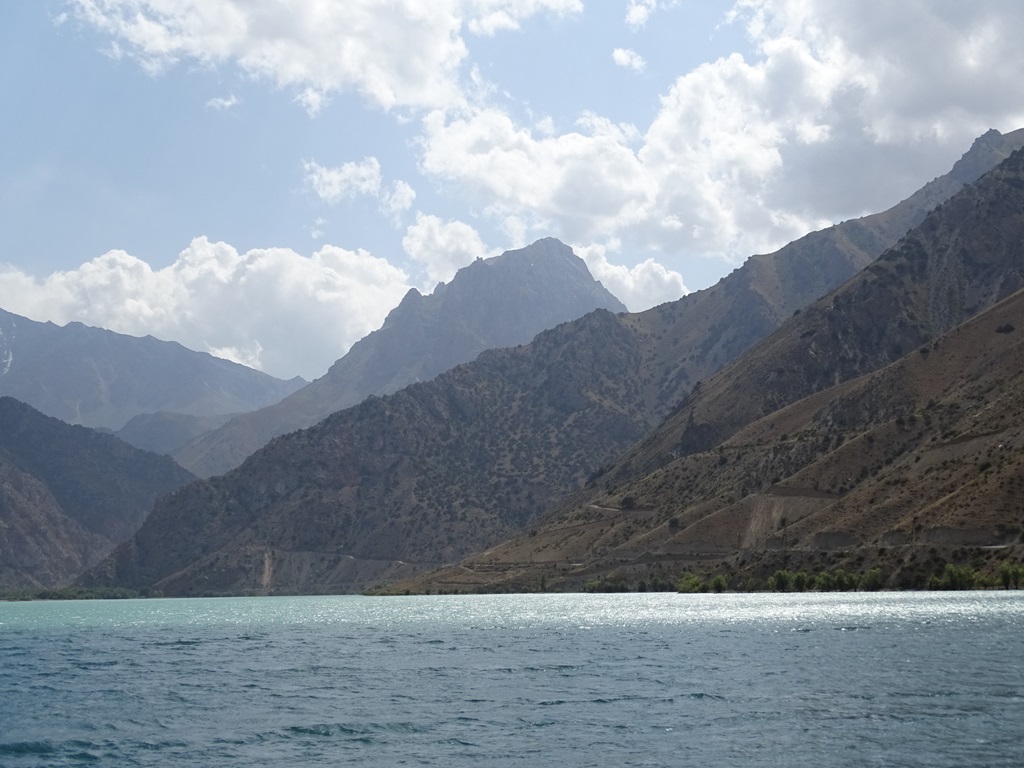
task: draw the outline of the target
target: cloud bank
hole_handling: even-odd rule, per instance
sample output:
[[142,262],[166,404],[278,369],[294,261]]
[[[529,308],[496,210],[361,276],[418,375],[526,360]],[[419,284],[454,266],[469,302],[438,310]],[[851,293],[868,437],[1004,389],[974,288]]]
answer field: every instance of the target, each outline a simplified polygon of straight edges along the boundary
[[65,323],[74,320],[131,335],[153,335],[239,362],[286,379],[298,374],[309,380],[319,376],[356,341],[381,325],[388,311],[398,303],[410,286],[405,272],[363,251],[349,251],[329,244],[307,257],[288,249],[257,249],[241,253],[229,245],[202,237],[194,239],[170,266],[158,270],[123,251],[110,251],[72,271],[57,272],[39,281],[13,268],[0,266],[0,295],[6,296],[4,309],[30,318]]
[[158,73],[186,59],[208,66],[232,64],[248,75],[266,79],[275,86],[294,90],[296,100],[314,115],[335,92],[353,89],[371,104],[386,109],[439,107],[460,101],[459,69],[467,55],[464,31],[480,36],[519,27],[522,21],[539,13],[572,14],[583,9],[580,0],[401,0],[385,3],[369,0],[277,2],[268,0],[240,3],[227,0],[69,0],[77,17],[112,37],[109,54],[134,58],[149,72]]
[[[744,31],[748,47],[665,79],[652,118],[638,125],[584,110],[572,123],[527,109],[531,94],[510,94],[470,58],[469,37],[495,35],[546,15],[571,20],[584,10],[581,0],[460,0],[324,3],[313,0],[178,0],[70,0],[74,18],[106,34],[112,55],[131,58],[152,73],[177,65],[228,67],[289,92],[312,116],[336,93],[350,91],[419,131],[411,145],[421,189],[441,189],[466,211],[459,219],[438,217],[424,207],[410,181],[385,182],[375,156],[332,167],[297,160],[307,188],[330,206],[360,197],[376,198],[380,212],[401,232],[409,269],[443,281],[469,260],[492,252],[480,231],[500,232],[511,248],[551,234],[574,246],[596,275],[634,311],[684,294],[683,276],[696,259],[714,259],[729,267],[835,221],[890,206],[948,167],[986,129],[1012,130],[1024,125],[1024,50],[1017,31],[1024,28],[1024,4],[995,2],[854,3],[847,0],[737,0],[721,23]],[[231,255],[229,246],[198,239],[169,270],[153,271],[119,251],[27,287],[26,300],[53,307],[63,319],[88,319],[82,291],[109,291],[109,314],[127,327],[160,334],[164,328],[276,371],[287,367],[272,357],[273,313],[254,310],[266,327],[250,334],[230,327],[214,334],[216,301],[237,309],[246,324],[255,320],[244,311],[256,295],[291,316],[280,324],[300,340],[322,326],[337,352],[375,325],[410,281],[405,271],[368,255],[326,246],[311,257],[274,249]],[[605,75],[622,66],[657,78],[641,34],[655,16],[681,4],[672,0],[627,0],[621,22],[631,47],[614,50]],[[261,286],[264,296],[212,281],[213,289],[185,279],[191,252],[214,275],[231,266],[233,280]],[[291,276],[304,270],[326,287],[324,297],[296,310],[284,300]],[[134,281],[159,283],[172,304],[132,294]],[[229,100],[210,102],[210,109],[229,108]]]
[[[613,123],[599,115],[583,114],[571,131],[556,134],[517,122],[506,109],[488,103],[431,112],[424,119],[423,168],[450,183],[500,224],[529,222],[528,233],[553,232],[575,243],[606,244],[621,242],[623,252],[652,250],[676,259],[713,255],[735,264],[750,254],[772,250],[816,228],[877,208],[879,198],[892,205],[948,165],[990,126],[1009,131],[1024,124],[1024,53],[1014,30],[1024,28],[1024,6],[995,3],[962,4],[917,2],[881,5],[826,0],[740,0],[727,22],[743,25],[756,53],[748,59],[738,53],[707,63],[676,78],[662,94],[657,114],[647,127]],[[660,5],[654,2],[630,2],[627,23],[640,28]],[[632,51],[619,50],[614,59],[621,66],[635,66]]]
[[[570,130],[555,133],[553,121],[534,115],[528,125],[516,121],[502,89],[484,81],[468,55],[467,36],[492,36],[542,14],[570,18],[583,12],[582,0],[460,0],[323,3],[314,0],[238,2],[230,0],[69,0],[76,18],[106,33],[115,54],[132,58],[154,73],[185,60],[213,67],[227,64],[292,92],[313,113],[337,91],[358,91],[368,104],[423,121],[418,149],[421,173],[460,196],[480,220],[522,241],[549,234],[589,246],[621,243],[622,253],[660,254],[676,267],[695,257],[718,257],[732,264],[753,253],[774,249],[814,228],[877,208],[881,171],[891,181],[881,195],[891,204],[941,170],[987,128],[1012,129],[1024,124],[1024,50],[1015,31],[1024,28],[1024,4],[992,2],[962,3],[909,0],[899,3],[852,3],[845,0],[738,0],[722,23],[744,28],[753,53],[728,55],[677,76],[662,89],[658,111],[647,126],[615,123],[600,114],[582,113]],[[330,169],[307,163],[308,183],[327,201],[358,193],[387,195],[382,206],[394,218],[412,205],[412,186],[405,182],[384,194],[375,158]],[[641,31],[652,17],[680,4],[671,0],[628,0],[623,21],[626,30]],[[612,53],[615,64],[640,71],[645,66],[643,51],[623,48]]]

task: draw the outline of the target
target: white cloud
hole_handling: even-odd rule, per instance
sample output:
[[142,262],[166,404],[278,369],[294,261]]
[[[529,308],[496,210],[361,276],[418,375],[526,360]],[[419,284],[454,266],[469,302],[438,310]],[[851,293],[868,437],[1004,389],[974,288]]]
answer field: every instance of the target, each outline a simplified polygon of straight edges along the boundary
[[[525,96],[505,93],[483,79],[486,68],[468,60],[467,35],[495,35],[539,14],[579,14],[580,0],[458,0],[324,3],[313,0],[256,0],[244,4],[226,0],[69,0],[75,16],[107,34],[111,47],[156,73],[180,61],[212,67],[227,65],[286,89],[308,110],[315,113],[335,92],[356,91],[372,106],[397,111],[402,119],[422,119],[419,167],[519,244],[547,234],[590,248],[659,258],[622,273],[595,260],[626,297],[650,289],[652,302],[681,286],[685,260],[706,255],[735,263],[752,253],[772,250],[814,228],[895,202],[950,165],[989,126],[1005,131],[1024,125],[1024,51],[1016,31],[1024,27],[1024,3],[906,1],[898,3],[858,3],[847,0],[737,0],[730,21],[746,29],[753,54],[724,56],[678,76],[662,92],[656,117],[640,128],[586,113],[569,131],[536,114],[519,123],[500,103]],[[417,200],[412,185],[383,179],[375,157],[333,168],[307,163],[308,187],[330,204],[358,195],[371,196],[398,227]],[[433,279],[453,272],[473,252],[487,250],[470,225],[420,215],[405,233],[403,245]],[[654,14],[680,4],[673,0],[628,0],[624,22],[635,31],[647,25]],[[638,68],[644,60],[626,48],[612,54],[617,65]]]
[[407,228],[402,244],[407,255],[424,268],[427,276],[427,283],[420,287],[425,291],[429,291],[439,282],[448,282],[460,268],[468,265],[478,258],[486,258],[498,253],[487,248],[474,228],[461,221],[444,221],[437,217],[418,212],[414,223]]
[[638,30],[645,26],[651,16],[658,10],[673,7],[678,5],[678,0],[629,0],[625,19],[627,26],[634,30]]
[[647,259],[632,268],[609,262],[607,254],[610,249],[603,245],[575,246],[574,251],[584,260],[593,276],[598,280],[632,312],[638,312],[668,301],[673,301],[689,293],[680,274],[651,259]]
[[613,49],[612,56],[614,63],[618,66],[639,72],[643,72],[646,67],[646,62],[643,57],[633,50],[620,48]]
[[226,111],[231,109],[240,103],[240,99],[233,94],[226,97],[215,97],[208,100],[205,105],[207,109],[212,109],[216,111]]
[[414,189],[405,181],[399,180],[394,183],[390,192],[381,195],[381,208],[384,213],[390,215],[393,221],[400,222],[401,216],[411,208],[416,196]]
[[[424,120],[422,169],[462,189],[469,201],[507,231],[532,235],[553,234],[576,244],[622,243],[623,252],[662,253],[669,260],[711,255],[736,263],[752,253],[770,251],[810,230],[894,203],[943,170],[986,129],[1012,130],[1024,124],[1024,53],[1015,31],[1024,27],[1024,4],[911,2],[882,5],[829,0],[740,0],[731,21],[745,25],[756,53],[749,59],[735,53],[680,75],[661,97],[659,112],[644,132],[586,114],[570,132],[554,133],[552,123],[519,124],[503,110],[485,104],[429,113]],[[638,27],[663,3],[631,2],[628,15]]]
[[423,167],[429,172],[464,185],[499,219],[511,218],[520,223],[532,214],[531,229],[542,230],[556,223],[564,238],[581,243],[609,233],[621,223],[640,217],[646,201],[642,168],[630,144],[636,137],[636,129],[587,114],[577,122],[577,131],[556,136],[536,136],[530,129],[515,124],[507,114],[497,109],[483,109],[452,119],[441,113],[433,113],[425,120],[426,138]]
[[468,54],[462,30],[488,36],[499,30],[517,28],[522,20],[542,12],[564,15],[581,11],[581,0],[397,0],[385,3],[369,0],[326,3],[315,0],[261,0],[249,3],[220,0],[68,0],[77,17],[111,37],[111,50],[134,57],[147,71],[157,74],[185,59],[206,66],[233,64],[248,74],[294,90],[298,102],[315,115],[335,91],[355,90],[371,103],[383,108],[429,108],[456,104],[462,100],[458,69]]
[[521,20],[545,11],[561,16],[579,13],[583,10],[583,0],[473,0],[463,5],[468,14],[468,29],[475,34],[490,36],[501,30],[519,29]]
[[376,197],[380,194],[382,179],[379,161],[374,157],[368,157],[357,163],[349,162],[334,168],[322,166],[310,160],[304,164],[306,182],[316,195],[329,204],[335,204],[343,199],[366,195]]
[[132,335],[153,335],[261,368],[269,373],[286,378],[298,374],[310,379],[319,376],[356,341],[381,325],[386,314],[410,288],[406,273],[364,251],[349,251],[327,244],[308,257],[287,249],[255,249],[242,254],[228,244],[200,238],[193,240],[172,265],[158,270],[123,251],[111,251],[71,271],[57,272],[39,281],[11,267],[0,268],[0,295],[6,296],[5,309],[30,318],[64,323],[74,320]]
[[854,4],[833,0],[740,0],[737,12],[768,62],[798,55],[805,60],[806,84],[819,99],[817,106],[834,117],[855,116],[873,139],[885,142],[978,135],[993,121],[1016,128],[1024,117],[1022,74],[1024,70],[1024,56],[1016,32],[1024,22],[1024,7],[1015,3],[935,3],[924,0],[910,0],[897,4]]
[[[396,180],[388,189],[384,185],[379,161],[374,157],[368,157],[359,162],[349,162],[337,167],[324,167],[313,161],[304,162],[305,183],[321,200],[333,206],[344,199],[351,199],[362,196],[374,198],[378,201],[381,212],[397,226],[401,225],[404,214],[411,208],[416,196],[415,190],[404,180]],[[315,231],[322,233],[320,226],[324,220],[318,219]]]
[[657,8],[657,0],[629,0],[625,19],[628,26],[634,29],[638,29],[645,26],[651,14]]

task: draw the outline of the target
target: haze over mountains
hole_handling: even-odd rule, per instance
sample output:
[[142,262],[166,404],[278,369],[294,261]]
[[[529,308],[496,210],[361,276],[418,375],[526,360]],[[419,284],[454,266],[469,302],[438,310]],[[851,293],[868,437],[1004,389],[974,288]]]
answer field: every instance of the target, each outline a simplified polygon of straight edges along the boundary
[[120,431],[134,417],[162,412],[192,418],[203,428],[209,418],[251,410],[276,402],[305,384],[301,378],[283,381],[241,365],[151,337],[137,338],[73,322],[63,326],[33,321],[0,309],[0,395],[13,397],[67,423]]
[[[196,483],[159,502],[139,533],[84,578],[86,583],[158,588],[168,594],[349,590],[453,560],[492,545],[543,515],[553,502],[595,481],[594,500],[618,492],[608,486],[635,482],[691,455],[702,455],[756,419],[809,394],[896,360],[1006,296],[1020,284],[1022,153],[927,216],[923,214],[1021,145],[1024,131],[1003,136],[992,132],[979,139],[951,173],[887,212],[814,233],[770,256],[757,256],[711,289],[637,315],[593,314],[541,334],[529,346],[491,351],[434,379],[336,413],[311,429],[281,436],[226,476]],[[911,226],[920,227],[831,297],[803,312],[748,355],[740,356],[799,309],[869,264]],[[789,475],[772,473],[765,487],[761,475],[744,470],[749,484],[732,488],[733,497],[760,494]],[[594,545],[583,552],[591,574],[613,566],[599,561],[611,544]],[[628,532],[639,536],[669,524],[660,508]],[[630,517],[624,498],[608,498],[613,528]],[[668,421],[622,460],[615,458],[668,416]],[[726,540],[716,540],[717,551],[743,545],[731,527]],[[503,583],[500,576],[468,580],[472,588]],[[584,496],[567,514],[595,508]],[[714,499],[693,497],[694,515]],[[736,363],[713,380],[705,380],[734,359]]]
[[625,313],[625,306],[592,277],[583,261],[559,241],[548,237],[522,249],[508,251],[491,259],[480,259],[460,270],[448,284],[441,283],[427,297],[412,288],[398,306],[390,312],[382,327],[361,340],[323,376],[278,403],[234,418],[216,431],[201,436],[173,453],[178,462],[200,476],[207,477],[229,471],[273,437],[312,425],[336,411],[355,405],[370,395],[390,394],[413,382],[428,380],[460,363],[471,361],[484,350],[526,343],[538,333],[599,308]]
[[158,496],[194,480],[193,476],[166,457],[139,450],[109,435],[59,421],[9,397],[0,397],[0,588],[51,587],[61,585],[104,557],[114,546],[136,532]]

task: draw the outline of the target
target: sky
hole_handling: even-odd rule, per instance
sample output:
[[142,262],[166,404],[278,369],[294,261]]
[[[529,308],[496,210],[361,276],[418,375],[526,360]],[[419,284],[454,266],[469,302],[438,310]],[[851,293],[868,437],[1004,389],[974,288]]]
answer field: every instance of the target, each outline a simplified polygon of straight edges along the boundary
[[285,377],[318,378],[351,344],[377,327],[411,287],[426,293],[470,262],[553,235],[570,245],[600,281],[635,312],[711,285],[753,254],[770,252],[810,231],[891,206],[943,172],[985,131],[1024,128],[1024,2],[996,0],[429,0],[0,0],[0,308],[41,321],[82,323],[175,341]]

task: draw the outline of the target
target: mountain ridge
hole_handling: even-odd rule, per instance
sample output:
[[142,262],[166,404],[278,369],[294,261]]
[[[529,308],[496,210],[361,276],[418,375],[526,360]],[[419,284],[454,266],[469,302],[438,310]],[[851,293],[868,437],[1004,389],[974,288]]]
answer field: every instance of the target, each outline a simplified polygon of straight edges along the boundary
[[201,435],[174,453],[176,460],[194,473],[206,477],[227,472],[272,438],[293,430],[309,427],[337,410],[355,405],[370,395],[386,395],[417,381],[426,381],[458,364],[470,361],[486,349],[524,344],[539,332],[599,308],[625,313],[625,306],[592,277],[583,260],[554,238],[544,238],[522,249],[511,250],[491,259],[479,259],[460,270],[448,284],[441,283],[427,297],[412,288],[378,329],[354,344],[347,354],[333,364],[327,374],[273,405],[235,418],[212,433]]
[[[773,299],[754,294],[749,277],[762,261],[781,271],[806,264],[817,279],[838,284],[872,258],[851,239],[850,231],[885,233],[899,228],[892,222],[915,220],[922,195],[916,194],[888,212],[809,235],[769,257],[755,258],[710,289],[635,315],[614,316],[600,311],[539,335],[529,346],[489,352],[432,380],[335,414],[313,428],[277,438],[232,473],[180,491],[173,501],[157,507],[139,534],[87,577],[90,583],[132,586],[154,584],[169,594],[295,591],[358,589],[496,544],[502,536],[539,518],[550,503],[603,474],[601,469],[683,403],[701,374],[713,373],[773,330],[783,315],[790,318],[807,287]],[[182,534],[181,520],[189,530],[204,530],[202,543]]]
[[[769,560],[777,548],[805,564],[828,550],[905,543],[915,536],[923,543],[1002,546],[1020,521],[1004,490],[1024,481],[1024,465],[1008,447],[1022,442],[1012,415],[1021,413],[1024,382],[1018,327],[1024,328],[1024,151],[1020,150],[930,214],[925,221],[854,278],[791,318],[783,327],[692,392],[667,420],[567,502],[530,537],[519,537],[463,562],[463,566],[407,585],[412,589],[489,589],[534,583],[542,576],[555,587],[591,578],[666,577],[652,562],[731,563]],[[888,562],[896,585],[924,587],[925,565]],[[978,478],[970,463],[954,468],[949,462],[971,456],[982,473],[1001,456],[987,490],[975,492]],[[942,485],[934,483],[922,470],[941,466]],[[963,417],[967,406],[977,411],[976,424]],[[965,499],[957,515],[951,507],[955,499]],[[914,482],[905,494],[901,484]]]
[[37,322],[0,309],[0,395],[12,396],[53,417],[72,424],[118,431],[134,416],[163,411],[206,417],[247,410],[274,402],[300,386],[302,379],[283,381],[247,367],[150,336],[134,337],[72,321],[64,326]]

